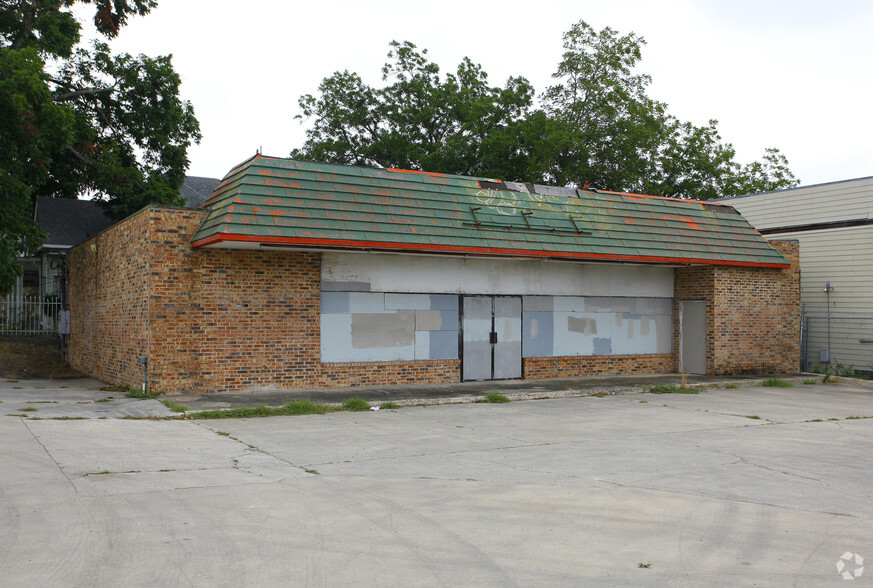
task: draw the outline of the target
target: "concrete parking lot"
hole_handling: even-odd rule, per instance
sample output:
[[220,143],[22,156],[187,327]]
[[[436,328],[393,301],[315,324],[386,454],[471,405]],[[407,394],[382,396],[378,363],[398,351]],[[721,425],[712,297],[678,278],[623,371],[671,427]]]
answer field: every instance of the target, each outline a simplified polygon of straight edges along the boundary
[[847,573],[855,586],[873,584],[873,567],[865,573],[860,559],[873,556],[873,388],[853,383],[707,389],[697,394],[642,394],[406,408],[373,412],[209,421],[120,419],[123,414],[160,417],[171,413],[158,402],[117,398],[96,403],[108,394],[89,380],[45,384],[82,400],[59,402],[27,400],[27,383],[0,383],[0,423],[0,584],[7,586],[641,586],[806,586],[843,585]]

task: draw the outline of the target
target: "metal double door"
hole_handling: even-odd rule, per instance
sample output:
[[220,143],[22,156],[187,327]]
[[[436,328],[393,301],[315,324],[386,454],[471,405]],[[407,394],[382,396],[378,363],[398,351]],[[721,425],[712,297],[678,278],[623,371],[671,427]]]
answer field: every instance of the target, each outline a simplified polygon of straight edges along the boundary
[[488,296],[464,296],[463,301],[462,340],[463,344],[462,363],[462,377],[463,381],[522,378],[522,302],[520,297]]

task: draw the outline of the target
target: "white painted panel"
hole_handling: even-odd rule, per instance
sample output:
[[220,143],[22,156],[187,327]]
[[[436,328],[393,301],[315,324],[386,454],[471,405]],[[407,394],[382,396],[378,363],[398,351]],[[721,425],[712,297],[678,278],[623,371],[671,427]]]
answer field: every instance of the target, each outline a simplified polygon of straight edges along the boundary
[[833,287],[830,298],[832,314],[857,314],[873,315],[873,226],[863,226],[830,231],[812,232],[774,236],[773,240],[796,240],[800,243],[801,300],[807,314],[822,315],[827,312],[827,296],[823,286],[829,281]]
[[324,253],[322,260],[322,282],[368,284],[371,292],[479,294],[487,295],[634,296],[673,298],[673,269],[664,267],[605,264],[590,264],[554,261],[487,259],[438,256],[422,256],[372,253]]
[[728,199],[719,202],[733,206],[757,229],[802,225],[815,223],[865,219],[873,218],[873,177],[823,184]]

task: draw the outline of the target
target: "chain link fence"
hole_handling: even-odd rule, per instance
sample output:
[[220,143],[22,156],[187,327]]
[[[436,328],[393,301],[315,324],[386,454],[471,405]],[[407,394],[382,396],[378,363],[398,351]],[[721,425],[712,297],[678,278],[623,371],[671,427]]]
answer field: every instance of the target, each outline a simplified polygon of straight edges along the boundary
[[802,358],[804,371],[828,372],[840,375],[850,375],[855,371],[868,377],[873,376],[873,316],[842,316],[805,316],[803,323]]

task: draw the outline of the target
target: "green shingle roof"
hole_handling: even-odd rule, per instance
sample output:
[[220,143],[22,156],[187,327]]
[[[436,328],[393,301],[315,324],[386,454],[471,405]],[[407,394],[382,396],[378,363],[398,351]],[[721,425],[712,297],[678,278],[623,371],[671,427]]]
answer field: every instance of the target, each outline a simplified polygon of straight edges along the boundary
[[468,254],[477,255],[657,263],[712,264],[775,267],[789,267],[785,259],[732,207],[701,202],[619,193],[576,190],[452,175],[327,164],[257,156],[232,169],[204,205],[211,211],[191,241],[194,247],[245,248],[344,249]]

